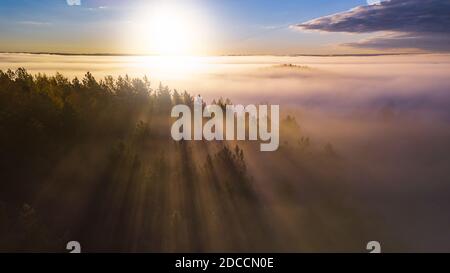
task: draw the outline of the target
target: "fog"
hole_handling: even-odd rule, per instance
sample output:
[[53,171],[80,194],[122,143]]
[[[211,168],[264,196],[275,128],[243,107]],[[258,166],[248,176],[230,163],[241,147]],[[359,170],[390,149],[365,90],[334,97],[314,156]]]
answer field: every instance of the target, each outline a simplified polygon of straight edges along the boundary
[[[330,143],[342,164],[345,185],[325,185],[331,192],[345,187],[345,204],[364,218],[369,228],[383,230],[374,234],[383,238],[365,238],[371,240],[382,240],[390,250],[434,251],[450,251],[450,219],[447,214],[450,209],[450,141],[450,55],[425,54],[421,55],[317,57],[241,56],[165,58],[161,57],[71,56],[16,54],[0,54],[0,70],[24,67],[31,73],[55,74],[59,72],[71,78],[82,77],[89,70],[97,79],[110,75],[115,77],[127,74],[134,77],[148,76],[155,88],[162,82],[169,87],[194,94],[201,94],[207,102],[220,97],[230,98],[233,103],[252,104],[267,103],[280,105],[283,116],[290,115],[295,117],[302,136],[311,138],[311,145],[319,149]],[[246,146],[246,155],[249,160],[249,168],[267,202],[280,205],[284,200],[272,192],[278,180],[289,176],[292,181],[296,180],[297,173],[293,173],[287,158],[262,155]],[[287,134],[281,136],[281,142],[296,141]],[[323,190],[308,198],[326,198]],[[299,185],[309,187],[303,184],[299,174]],[[286,227],[290,216],[286,214]],[[313,168],[320,172],[320,165]],[[300,224],[291,225],[298,228]],[[322,215],[329,218],[333,215]]]
[[450,55],[425,54],[421,55],[369,56],[339,57],[313,57],[307,56],[291,57],[269,56],[240,56],[196,57],[80,56],[9,54],[0,54],[0,69],[4,70],[25,67],[31,74],[44,73],[51,75],[58,72],[69,78],[77,77],[81,79],[88,70],[97,78],[108,76],[128,75],[132,77],[148,76],[155,86],[161,82],[175,89],[186,90],[191,93],[201,93],[203,97],[210,100],[222,96],[243,103],[257,103],[263,101],[284,105],[298,105],[325,110],[352,111],[360,110],[372,106],[394,105],[403,109],[428,110],[445,115],[445,111],[440,113],[448,104],[448,70],[450,66]]

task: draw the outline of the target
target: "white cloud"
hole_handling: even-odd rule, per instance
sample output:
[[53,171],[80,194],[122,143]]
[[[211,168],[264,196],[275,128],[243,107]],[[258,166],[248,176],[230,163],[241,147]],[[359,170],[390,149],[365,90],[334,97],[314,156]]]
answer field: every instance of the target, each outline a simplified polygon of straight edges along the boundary
[[20,21],[19,24],[33,26],[48,26],[52,24],[50,22],[36,21]]
[[66,0],[67,4],[70,6],[80,6],[81,4],[81,0]]

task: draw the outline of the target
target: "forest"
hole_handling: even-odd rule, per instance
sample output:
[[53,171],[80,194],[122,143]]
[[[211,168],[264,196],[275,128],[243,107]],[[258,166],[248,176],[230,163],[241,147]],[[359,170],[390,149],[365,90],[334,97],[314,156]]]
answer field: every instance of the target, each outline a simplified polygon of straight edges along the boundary
[[[284,113],[280,127],[280,148],[274,153],[260,153],[259,143],[232,141],[174,141],[170,135],[170,127],[174,120],[170,116],[171,106],[182,103],[193,107],[193,96],[185,91],[172,90],[160,83],[155,88],[148,78],[108,77],[97,80],[89,72],[82,78],[69,79],[60,74],[52,76],[42,74],[32,75],[22,68],[15,70],[0,71],[0,251],[65,252],[66,242],[75,240],[81,243],[85,252],[173,252],[186,251],[203,252],[212,251],[261,252],[341,250],[362,251],[364,246],[361,242],[369,241],[367,234],[382,234],[382,230],[369,224],[357,207],[350,203],[351,191],[347,189],[344,167],[345,161],[331,144],[318,144],[303,133],[301,125],[294,116]],[[213,104],[224,105],[230,103],[228,99],[219,98]]]

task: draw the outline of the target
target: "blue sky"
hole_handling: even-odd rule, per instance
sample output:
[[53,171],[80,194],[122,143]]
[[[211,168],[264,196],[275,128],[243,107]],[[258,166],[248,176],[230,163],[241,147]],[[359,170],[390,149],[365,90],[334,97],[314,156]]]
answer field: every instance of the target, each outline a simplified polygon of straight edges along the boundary
[[[301,53],[321,54],[363,52],[373,50],[369,48],[341,46],[355,44],[362,40],[369,38],[372,34],[363,32],[343,33],[341,29],[336,31],[319,27],[293,28],[289,26],[303,23],[324,16],[347,11],[355,7],[367,5],[366,0],[220,0],[204,0],[154,1],[130,0],[126,1],[108,0],[1,0],[0,11],[0,33],[2,41],[0,51],[68,52],[93,53],[155,53],[145,47],[132,45],[140,42],[127,37],[128,33],[133,32],[132,25],[138,15],[151,10],[154,4],[171,2],[172,6],[180,6],[181,13],[188,8],[202,13],[205,19],[201,21],[201,28],[196,29],[197,37],[209,36],[206,54],[294,54]],[[151,39],[145,39],[146,43],[152,43]],[[166,26],[162,25],[157,27],[163,30]],[[180,11],[173,16],[179,17]],[[400,2],[406,0],[393,0]],[[141,32],[141,36],[147,35]]]

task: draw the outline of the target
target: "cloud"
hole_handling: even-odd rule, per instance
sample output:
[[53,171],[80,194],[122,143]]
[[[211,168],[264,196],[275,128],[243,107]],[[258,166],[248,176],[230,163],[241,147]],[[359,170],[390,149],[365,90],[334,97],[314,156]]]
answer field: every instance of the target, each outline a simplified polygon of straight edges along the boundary
[[392,0],[383,2],[378,5],[361,6],[346,12],[336,14],[315,19],[297,26],[304,29],[334,32],[343,32],[360,33],[380,31],[425,32],[439,32],[450,33],[450,1],[446,0]]
[[70,6],[80,6],[81,4],[81,0],[66,0],[67,4]]
[[[447,38],[441,36],[450,34],[450,0],[392,0],[382,2],[378,5],[360,6],[348,11],[332,15],[322,17],[294,26],[303,29],[330,32],[365,33],[378,32],[382,31],[394,33],[394,35],[378,37],[354,45],[361,47],[373,47],[388,48],[409,47],[424,49],[428,50],[434,47],[446,50],[450,50],[450,45]],[[432,44],[439,41],[439,45]]]
[[346,46],[354,47],[358,48],[379,49],[396,49],[400,48],[405,49],[420,49],[428,51],[450,51],[450,37],[446,35],[440,35],[421,33],[392,33],[386,35],[378,36],[357,42],[344,44]]
[[18,23],[22,25],[33,26],[48,26],[52,24],[50,22],[36,21],[21,21]]

